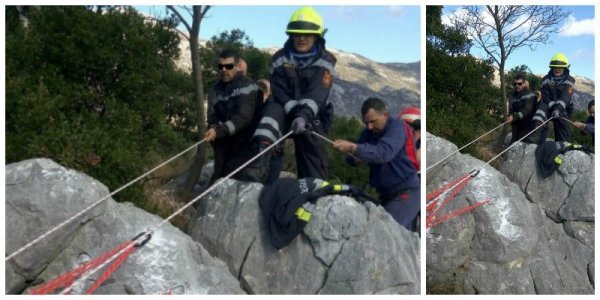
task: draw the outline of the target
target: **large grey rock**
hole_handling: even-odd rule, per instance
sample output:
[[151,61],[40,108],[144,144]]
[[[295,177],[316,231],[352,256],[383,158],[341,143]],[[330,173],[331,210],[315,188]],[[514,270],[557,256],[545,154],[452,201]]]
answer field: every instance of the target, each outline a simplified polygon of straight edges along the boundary
[[[193,294],[234,294],[243,293],[237,281],[228,271],[224,263],[213,257],[198,243],[168,223],[156,229],[150,241],[144,246],[135,251],[97,291],[98,294],[162,294],[167,292]],[[37,258],[31,257],[33,266],[40,260],[49,261],[36,273],[22,271],[17,263],[11,263],[12,268],[7,268],[7,293],[18,293],[25,285],[14,278],[25,278],[36,283],[47,281],[92,259],[143,232],[159,225],[163,219],[128,204],[119,204],[110,198],[103,202],[101,211],[71,232],[68,239],[61,241],[60,250],[49,258],[43,257]],[[75,214],[81,207],[78,202],[91,203],[99,199],[98,195],[108,194],[106,187],[84,175],[64,168],[48,160],[31,160],[7,166],[7,174],[11,174],[12,178],[23,178],[23,175],[13,175],[19,173],[30,173],[30,184],[42,188],[35,190],[22,187],[18,190],[9,186],[11,193],[7,193],[7,208],[12,207],[17,203],[24,203],[29,195],[46,195],[44,200],[50,207],[65,201],[60,208],[66,216]],[[24,221],[44,220],[52,215],[47,212],[38,211],[38,215],[30,213]],[[64,191],[76,190],[82,187],[86,187],[86,193],[64,200]],[[101,271],[90,275],[83,284],[87,287],[101,275]],[[45,253],[46,244],[34,245],[32,249],[35,253]],[[73,288],[76,294],[84,291],[84,285],[78,285]],[[16,230],[15,223],[7,223],[7,231]],[[15,211],[7,209],[7,217],[15,215]],[[62,181],[61,189],[52,187]],[[28,165],[37,166],[32,168],[23,168]],[[39,231],[48,230],[40,227]]]
[[558,222],[567,220],[572,221],[594,221],[594,155],[585,153],[581,151],[569,151],[564,156],[563,162],[556,172],[547,178],[542,178],[537,171],[535,157],[536,144],[517,143],[505,156],[500,169],[510,180],[516,183],[527,196],[530,201],[541,204],[546,214]]
[[540,241],[529,259],[529,267],[535,282],[536,292],[539,294],[558,294],[562,293],[583,294],[592,294],[594,290],[588,277],[587,270],[590,257],[593,257],[593,250],[585,245],[565,234],[560,224],[556,224],[550,218],[545,218],[540,231]]
[[215,189],[200,205],[198,219],[191,229],[191,237],[205,245],[208,251],[227,262],[231,272],[238,277],[247,293],[256,294],[417,294],[420,288],[419,261],[419,238],[398,225],[382,208],[369,203],[363,205],[348,197],[331,196],[320,199],[310,221],[302,233],[283,249],[278,250],[271,245],[259,208],[258,199],[262,185],[255,183],[243,183],[228,179]]
[[[482,169],[441,213],[448,212],[489,198],[493,201],[464,215],[431,228],[427,232],[427,293],[537,294],[593,294],[593,274],[589,271],[593,261],[593,222],[588,222],[593,213],[589,211],[589,199],[581,199],[582,195],[593,195],[593,191],[582,189],[586,184],[582,177],[590,176],[593,189],[593,175],[584,167],[588,162],[584,156],[577,156],[573,162],[562,166],[566,175],[548,179],[553,181],[533,180],[537,175],[534,164],[533,147],[518,143],[505,156],[501,169],[504,174],[467,155],[457,154],[427,172],[427,190],[431,191],[474,169]],[[431,165],[456,150],[456,146],[443,139],[427,134],[427,161]],[[576,210],[574,203],[587,205],[588,209]],[[575,215],[580,220],[571,220]],[[564,224],[556,224],[559,219]]]
[[[66,169],[52,161],[47,159],[34,159],[6,165],[5,198],[5,231],[6,235],[5,252],[9,255],[103,197],[110,193],[107,188],[87,175]],[[6,263],[6,293],[16,293],[25,288],[26,282],[31,281],[52,261],[63,251],[73,238],[74,234],[87,222],[101,214],[104,209],[104,205],[99,205],[38,242],[35,246],[29,248]]]

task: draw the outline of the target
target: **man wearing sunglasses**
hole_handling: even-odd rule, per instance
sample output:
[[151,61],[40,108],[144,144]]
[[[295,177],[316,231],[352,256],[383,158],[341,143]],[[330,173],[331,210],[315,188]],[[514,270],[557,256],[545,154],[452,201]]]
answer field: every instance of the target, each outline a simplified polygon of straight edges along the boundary
[[327,126],[331,124],[333,117],[333,107],[326,102],[331,88],[336,60],[334,56],[325,49],[325,45],[323,21],[320,15],[311,7],[304,7],[293,13],[287,26],[286,32],[289,37],[282,49],[275,53],[272,59],[272,64],[270,80],[274,100],[284,108],[286,115],[286,123],[294,133],[295,153],[299,178],[312,177],[316,178],[327,179],[328,175],[326,155],[322,142],[319,138],[305,131],[308,127],[318,133],[323,134],[328,131]]
[[[536,104],[536,94],[530,91],[527,79],[521,74],[517,74],[515,77],[513,82],[514,90],[511,96],[510,103],[511,101],[509,113],[507,120],[512,125],[512,135],[511,144],[519,140],[534,129],[533,122],[534,109]],[[533,133],[526,138],[522,142],[536,143],[534,135]]]
[[[235,50],[225,49],[220,53],[216,67],[219,74],[219,79],[214,85],[209,95],[208,108],[208,122],[209,128],[205,133],[205,140],[212,143],[215,159],[213,176],[211,177],[210,184],[214,183],[219,178],[225,176],[250,159],[254,155],[250,142],[253,133],[258,123],[258,119],[255,114],[260,104],[257,100],[257,85],[238,70],[239,56]],[[234,178],[244,180],[244,171]]]

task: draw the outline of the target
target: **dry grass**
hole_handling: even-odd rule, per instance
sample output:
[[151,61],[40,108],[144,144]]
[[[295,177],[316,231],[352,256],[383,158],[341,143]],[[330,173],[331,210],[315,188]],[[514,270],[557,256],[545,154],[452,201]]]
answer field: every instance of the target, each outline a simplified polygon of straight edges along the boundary
[[[184,174],[190,166],[195,155],[195,151],[193,150],[187,154],[162,167],[150,175],[144,186],[144,194],[147,206],[150,208],[150,212],[158,215],[163,218],[168,217],[182,207],[185,206],[190,199],[183,199],[178,190],[176,185],[168,182]],[[194,210],[190,208],[175,216],[171,221],[172,224],[184,231],[186,231],[195,214]],[[164,158],[163,161],[167,160],[169,158]]]
[[[144,192],[148,206],[151,207],[152,211],[165,219],[187,204],[186,200],[181,198],[173,186],[169,185],[158,185],[149,183],[144,187]],[[185,232],[189,226],[191,221],[193,220],[195,211],[191,208],[185,210],[169,221],[175,226]]]

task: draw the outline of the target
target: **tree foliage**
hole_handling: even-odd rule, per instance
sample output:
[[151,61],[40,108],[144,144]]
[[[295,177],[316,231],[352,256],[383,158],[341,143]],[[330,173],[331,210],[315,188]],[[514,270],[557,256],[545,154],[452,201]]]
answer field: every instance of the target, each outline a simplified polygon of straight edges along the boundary
[[[512,83],[515,77],[519,74],[525,76],[529,83],[529,89],[532,91],[539,91],[541,87],[541,81],[542,81],[540,77],[532,73],[531,69],[527,65],[524,64],[517,66],[508,71],[508,72],[505,76],[505,81],[511,83]],[[513,93],[514,87],[510,83],[507,87],[507,94]]]
[[427,19],[427,67],[427,86],[427,130],[434,134],[445,138],[458,145],[465,144],[497,125],[501,119],[502,111],[498,90],[492,83],[494,68],[489,62],[477,60],[468,53],[470,44],[465,34],[459,31],[444,26],[441,22],[441,7],[428,6],[426,11]]
[[205,87],[210,89],[217,78],[217,73],[216,66],[220,52],[225,49],[229,48],[237,50],[240,55],[248,64],[248,76],[255,80],[263,78],[269,78],[269,72],[271,55],[255,47],[249,36],[242,29],[233,29],[230,31],[224,31],[216,35],[212,36],[205,46],[200,49],[200,53],[203,59],[202,64],[203,75],[205,79]]
[[[171,154],[179,152],[188,141],[171,123],[172,119],[179,117],[176,112],[169,112],[168,107],[179,106],[189,111],[191,88],[188,77],[175,69],[173,60],[178,54],[178,37],[163,23],[147,24],[142,16],[130,8],[114,9],[106,6],[99,12],[80,6],[44,6],[23,10],[13,6],[6,9],[6,159],[8,163],[36,157],[50,158],[65,166],[84,172],[104,183],[112,190],[131,180]],[[120,194],[120,199],[141,204],[141,185],[136,185]]]
[[[364,165],[353,167],[346,163],[346,154],[334,149],[330,144],[326,143],[325,146],[329,167],[329,175],[331,180],[341,183],[353,184],[361,187],[368,182],[368,176],[369,170],[368,166]],[[356,141],[364,128],[363,124],[356,118],[336,117],[332,126],[330,136],[334,139],[344,139],[350,141]]]

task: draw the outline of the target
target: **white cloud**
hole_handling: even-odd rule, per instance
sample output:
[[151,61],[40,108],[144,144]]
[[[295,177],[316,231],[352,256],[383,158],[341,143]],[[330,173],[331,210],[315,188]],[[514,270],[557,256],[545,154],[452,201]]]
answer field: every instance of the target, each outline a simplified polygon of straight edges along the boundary
[[403,6],[389,6],[389,10],[390,14],[394,17],[401,17],[403,13]]
[[583,35],[594,35],[594,19],[589,19],[577,20],[573,15],[569,15],[565,24],[561,27],[559,35],[562,36],[566,36],[571,37]]
[[579,50],[578,48],[572,56],[571,54],[571,58],[574,59],[581,59],[586,57],[588,52],[586,48],[579,48]]
[[447,26],[451,26],[452,25],[450,21],[450,19],[451,13],[445,13],[447,14],[442,14],[441,19],[442,24]]

